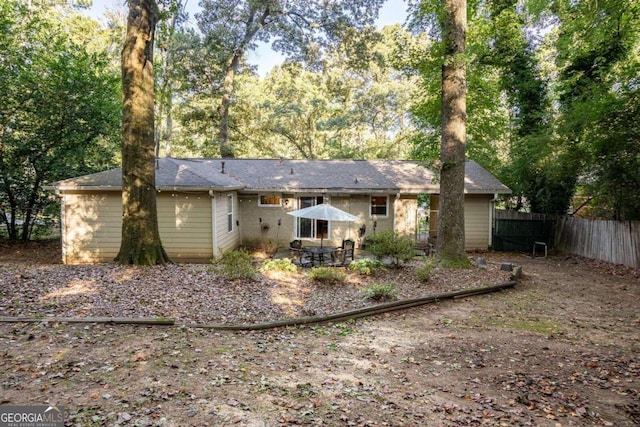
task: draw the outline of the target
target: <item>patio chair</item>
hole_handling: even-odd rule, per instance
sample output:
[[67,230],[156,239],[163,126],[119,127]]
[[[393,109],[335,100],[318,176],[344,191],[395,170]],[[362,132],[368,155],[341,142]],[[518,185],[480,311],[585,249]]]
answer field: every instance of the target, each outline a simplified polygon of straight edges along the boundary
[[347,265],[351,262],[346,259],[346,251],[343,249],[339,248],[332,252],[331,255],[331,262],[326,265],[334,267],[345,266]]
[[293,240],[290,244],[289,250],[291,255],[292,263],[304,267],[311,267],[313,264],[313,258],[311,253],[303,248],[302,241],[298,240]]
[[350,239],[345,239],[342,241],[342,245],[340,249],[344,251],[344,255],[345,261],[349,259],[352,261],[355,259],[354,250],[355,244],[354,240]]

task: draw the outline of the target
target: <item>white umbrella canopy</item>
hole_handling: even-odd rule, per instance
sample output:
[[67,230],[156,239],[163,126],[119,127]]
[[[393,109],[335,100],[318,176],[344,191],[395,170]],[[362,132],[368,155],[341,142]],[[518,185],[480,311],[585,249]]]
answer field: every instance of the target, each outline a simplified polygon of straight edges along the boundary
[[[356,216],[344,211],[325,203],[287,212],[287,214],[300,218],[334,221],[356,222],[360,220],[360,218]],[[322,248],[323,245],[323,240],[324,236],[322,236],[320,242]]]
[[360,218],[356,216],[344,211],[325,203],[303,208],[286,213],[296,217],[312,219],[317,219],[331,221],[339,221],[354,222],[360,220]]

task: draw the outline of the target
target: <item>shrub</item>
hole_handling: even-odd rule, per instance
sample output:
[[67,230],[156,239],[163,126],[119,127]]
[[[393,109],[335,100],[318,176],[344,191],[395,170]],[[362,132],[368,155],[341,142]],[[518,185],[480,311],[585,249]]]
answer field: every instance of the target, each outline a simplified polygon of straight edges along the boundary
[[385,231],[370,237],[372,243],[369,250],[379,259],[386,258],[390,258],[394,267],[399,267],[401,262],[405,262],[411,260],[414,255],[414,242],[412,238],[408,237],[398,236],[394,231]]
[[255,279],[256,271],[253,265],[251,255],[247,252],[243,250],[229,250],[224,252],[223,252],[221,256],[212,260],[213,265],[212,270],[230,280],[243,279]]
[[274,259],[264,262],[262,269],[264,271],[269,271],[290,272],[297,272],[297,266],[291,262],[291,260],[287,258],[281,258],[279,259]]
[[344,269],[331,267],[319,267],[315,268],[312,268],[309,274],[309,278],[316,281],[329,282],[345,282],[347,277]]
[[430,278],[431,272],[436,265],[436,261],[432,258],[428,258],[425,264],[415,269],[415,275],[419,280],[426,281]]
[[252,239],[244,242],[243,246],[248,252],[256,254],[257,253],[263,253],[265,257],[270,257],[274,255],[278,250],[278,246],[276,242],[270,239]]
[[379,301],[390,300],[394,299],[397,293],[396,286],[397,286],[395,282],[388,282],[384,283],[374,284],[365,289],[365,299],[370,300]]
[[348,265],[350,270],[359,272],[362,275],[372,275],[379,271],[384,270],[384,266],[380,260],[366,259],[361,259],[353,261]]
[[454,259],[456,260],[444,258],[440,259],[440,265],[444,268],[458,269],[462,269],[471,268],[472,264],[470,260],[466,257],[460,259]]

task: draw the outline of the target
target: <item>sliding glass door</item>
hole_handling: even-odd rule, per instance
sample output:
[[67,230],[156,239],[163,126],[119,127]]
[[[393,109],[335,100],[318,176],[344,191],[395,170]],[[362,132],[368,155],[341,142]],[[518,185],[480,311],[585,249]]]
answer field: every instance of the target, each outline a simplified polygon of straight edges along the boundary
[[[310,239],[319,238],[328,238],[328,221],[324,220],[304,218],[296,218],[296,238],[306,238]],[[298,208],[301,209],[323,203],[323,196],[318,197],[300,197],[298,200]]]

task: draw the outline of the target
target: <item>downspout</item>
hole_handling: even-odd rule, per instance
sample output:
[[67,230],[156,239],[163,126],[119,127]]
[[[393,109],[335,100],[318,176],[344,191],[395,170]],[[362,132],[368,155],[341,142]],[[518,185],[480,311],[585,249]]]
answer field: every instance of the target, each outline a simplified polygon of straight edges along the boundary
[[211,209],[212,217],[211,221],[212,229],[212,254],[215,259],[219,254],[218,250],[217,237],[217,201],[213,190],[209,190],[209,195],[211,198]]
[[489,207],[489,238],[488,240],[489,244],[489,248],[493,247],[492,241],[493,235],[493,222],[494,218],[495,202],[496,202],[498,198],[498,194],[494,193],[493,199],[490,200]]

